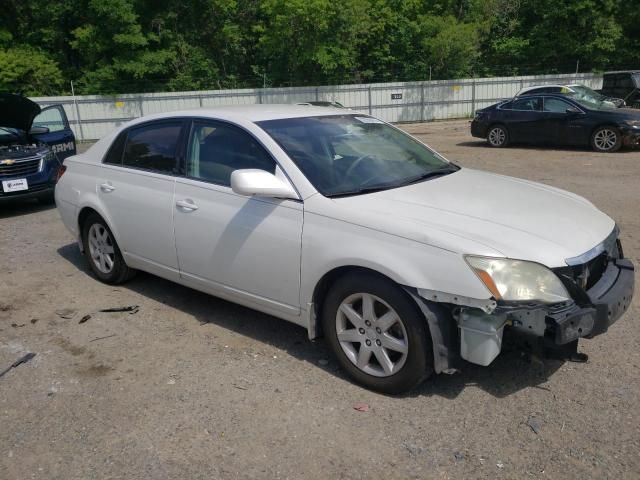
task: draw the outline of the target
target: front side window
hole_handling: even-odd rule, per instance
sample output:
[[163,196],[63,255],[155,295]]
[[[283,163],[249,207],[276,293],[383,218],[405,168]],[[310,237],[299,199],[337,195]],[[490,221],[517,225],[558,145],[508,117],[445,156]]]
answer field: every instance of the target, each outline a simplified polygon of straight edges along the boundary
[[399,187],[456,171],[458,167],[450,163],[421,143],[404,133],[372,117],[353,115],[335,115],[263,121],[258,123],[285,151],[319,192],[326,196],[352,195]]
[[64,130],[67,128],[66,115],[61,111],[62,107],[58,106],[54,106],[42,110],[41,113],[36,116],[33,121],[33,126],[48,128],[50,132],[56,132]]
[[636,88],[640,88],[640,73],[636,73],[632,74],[633,81]]
[[259,169],[275,173],[275,162],[251,135],[237,127],[218,122],[205,122],[195,121],[193,126],[190,138],[186,162],[186,173],[188,177],[202,180],[226,186],[230,185],[231,174],[234,170],[243,169]]
[[155,123],[129,129],[124,151],[122,165],[135,168],[164,173],[176,173],[176,152],[182,126],[182,121],[171,121],[169,122]]
[[573,106],[559,99],[553,98],[544,98],[544,112],[561,113],[566,113],[567,109]]
[[542,102],[540,97],[533,97],[531,98],[523,98],[516,100],[512,102],[512,110],[531,111],[542,111]]

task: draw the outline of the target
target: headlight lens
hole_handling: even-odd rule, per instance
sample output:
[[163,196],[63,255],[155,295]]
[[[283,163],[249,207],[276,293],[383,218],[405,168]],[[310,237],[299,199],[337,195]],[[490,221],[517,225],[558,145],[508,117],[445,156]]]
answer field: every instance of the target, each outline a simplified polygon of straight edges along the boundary
[[569,300],[570,296],[560,279],[548,268],[538,263],[501,258],[466,256],[466,261],[487,288],[497,300],[520,301],[534,300],[546,303],[555,303]]

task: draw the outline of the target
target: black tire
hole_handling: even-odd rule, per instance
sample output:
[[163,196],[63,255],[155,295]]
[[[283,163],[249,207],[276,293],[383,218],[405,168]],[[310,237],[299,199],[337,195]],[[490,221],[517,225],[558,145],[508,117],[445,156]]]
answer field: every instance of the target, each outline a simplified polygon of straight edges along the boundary
[[489,127],[487,131],[487,142],[491,147],[496,148],[503,148],[508,146],[510,142],[509,133],[507,129],[504,125],[496,124]]
[[601,126],[594,130],[591,136],[591,146],[594,151],[604,153],[610,153],[618,151],[622,146],[622,136],[620,131],[616,127],[610,126]]
[[[383,277],[368,273],[351,273],[337,280],[328,293],[323,304],[322,313],[323,330],[327,341],[338,361],[350,377],[363,386],[369,389],[389,394],[397,394],[405,392],[417,386],[433,372],[433,361],[432,342],[427,322],[419,308],[408,294],[399,286]],[[338,337],[339,308],[344,301],[360,294],[371,295],[379,298],[395,311],[403,327],[402,340],[407,349],[402,361],[397,361],[398,370],[386,376],[378,376],[368,373],[356,365],[345,352]],[[363,329],[354,328],[353,333],[363,335],[354,343],[347,343],[353,348],[356,356],[360,355],[360,349],[365,348],[375,349],[379,352],[382,348],[370,344],[386,333],[375,336],[375,324],[368,326],[365,334],[360,333]],[[382,371],[382,363],[377,361],[378,353],[371,353],[370,368],[377,363]],[[403,355],[392,350],[386,349],[388,359]],[[376,307],[383,308],[382,312],[388,311],[384,304],[376,303]],[[402,329],[397,322],[392,328]],[[367,340],[372,347],[364,347]],[[359,345],[356,353],[355,346],[359,341]]]
[[[135,270],[128,267],[125,262],[112,232],[104,220],[97,213],[92,213],[87,217],[82,226],[82,240],[85,252],[85,256],[90,268],[96,277],[101,281],[108,284],[119,284],[125,282],[135,274]],[[94,260],[92,253],[92,248],[89,237],[91,229],[95,226],[98,231],[105,233],[106,231],[107,238],[100,248],[113,250],[112,257],[112,268],[108,271],[101,271],[98,261]]]

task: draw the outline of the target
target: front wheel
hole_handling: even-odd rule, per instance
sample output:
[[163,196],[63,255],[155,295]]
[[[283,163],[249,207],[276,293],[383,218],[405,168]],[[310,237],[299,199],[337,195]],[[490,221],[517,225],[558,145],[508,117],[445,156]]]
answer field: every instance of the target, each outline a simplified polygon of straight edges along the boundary
[[490,146],[496,148],[502,148],[508,146],[509,142],[509,134],[506,128],[502,125],[495,125],[491,126],[487,134],[487,141]]
[[111,231],[104,220],[98,214],[91,214],[84,223],[82,233],[82,239],[87,260],[90,268],[98,279],[109,284],[118,284],[127,280],[132,277],[135,271],[129,268],[126,264],[119,248]]
[[365,387],[381,392],[395,394],[404,392],[418,385],[433,372],[433,356],[430,336],[426,320],[418,307],[405,291],[392,282],[374,274],[358,273],[340,278],[331,289],[324,302],[322,318],[325,335],[329,344],[339,363],[352,378]]
[[614,152],[620,149],[622,145],[622,137],[619,130],[616,128],[608,126],[604,126],[596,129],[593,133],[591,139],[591,145],[594,151],[605,153]]

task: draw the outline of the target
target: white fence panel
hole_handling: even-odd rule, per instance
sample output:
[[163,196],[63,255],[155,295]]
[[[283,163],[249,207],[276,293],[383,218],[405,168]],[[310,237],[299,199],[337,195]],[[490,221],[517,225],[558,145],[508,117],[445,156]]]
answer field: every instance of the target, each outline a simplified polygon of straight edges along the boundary
[[513,97],[523,87],[542,84],[565,84],[580,83],[595,89],[601,88],[603,76],[594,74],[571,74],[567,75],[553,75],[467,79],[436,81],[306,87],[222,90],[102,96],[53,97],[33,98],[36,102],[44,106],[58,103],[63,105],[78,140],[92,140],[100,138],[125,122],[143,115],[198,108],[214,108],[221,105],[292,103],[315,101],[336,101],[354,110],[371,114],[389,122],[409,122],[468,117],[477,109],[491,105],[502,99]]

